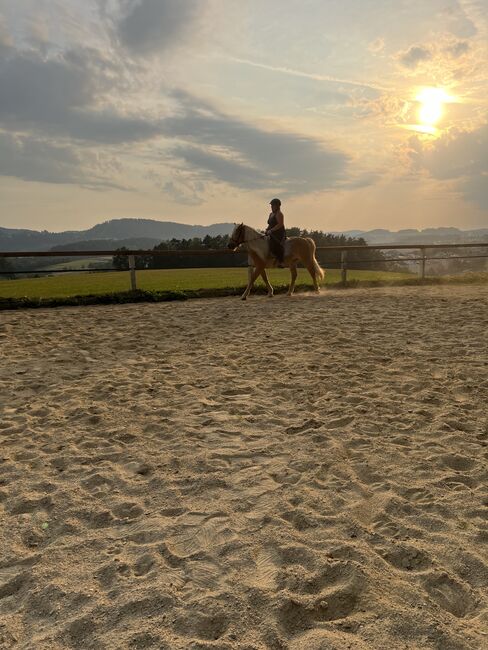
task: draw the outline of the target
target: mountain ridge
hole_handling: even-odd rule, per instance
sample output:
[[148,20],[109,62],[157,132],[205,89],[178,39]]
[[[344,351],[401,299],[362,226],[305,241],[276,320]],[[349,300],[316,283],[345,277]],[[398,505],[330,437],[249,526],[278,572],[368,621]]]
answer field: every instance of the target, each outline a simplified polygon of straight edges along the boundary
[[[110,249],[126,245],[132,240],[145,240],[150,248],[163,240],[211,236],[230,234],[234,223],[217,223],[206,226],[185,224],[176,222],[145,219],[119,218],[105,221],[85,230],[76,231],[70,230],[57,233],[24,229],[0,228],[0,251],[39,251],[79,244],[83,249],[82,242],[92,242],[99,247],[105,240]],[[410,229],[391,231],[386,229],[330,231],[326,229],[322,229],[332,234],[342,234],[353,237],[363,237],[368,244],[425,244],[488,241],[488,228],[481,229],[463,230],[452,227],[439,227],[420,230]]]
[[234,223],[217,223],[206,226],[182,224],[176,222],[145,219],[135,219],[123,218],[109,220],[96,225],[86,230],[54,232],[23,229],[12,229],[0,227],[0,251],[33,251],[50,250],[55,246],[93,240],[113,240],[148,239],[155,240],[155,245],[161,241],[174,238],[178,239],[221,235],[231,233]]

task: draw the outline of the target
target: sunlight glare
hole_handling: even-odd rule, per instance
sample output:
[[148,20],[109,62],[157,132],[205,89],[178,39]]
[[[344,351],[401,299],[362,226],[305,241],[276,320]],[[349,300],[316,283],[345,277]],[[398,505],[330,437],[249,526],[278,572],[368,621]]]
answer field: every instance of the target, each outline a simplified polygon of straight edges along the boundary
[[440,120],[443,114],[443,104],[453,100],[443,89],[437,88],[425,88],[417,95],[416,99],[421,105],[419,109],[418,116],[421,125],[428,126],[432,126]]

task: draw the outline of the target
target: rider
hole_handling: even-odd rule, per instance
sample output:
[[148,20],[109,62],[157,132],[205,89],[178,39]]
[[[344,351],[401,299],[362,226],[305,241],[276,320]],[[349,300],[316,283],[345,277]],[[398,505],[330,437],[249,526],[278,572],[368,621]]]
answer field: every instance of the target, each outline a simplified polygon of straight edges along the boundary
[[284,247],[286,236],[284,221],[284,216],[281,210],[281,201],[275,197],[270,203],[272,212],[270,214],[268,220],[268,226],[265,233],[269,238],[270,251],[277,259],[279,265],[283,265],[284,251]]

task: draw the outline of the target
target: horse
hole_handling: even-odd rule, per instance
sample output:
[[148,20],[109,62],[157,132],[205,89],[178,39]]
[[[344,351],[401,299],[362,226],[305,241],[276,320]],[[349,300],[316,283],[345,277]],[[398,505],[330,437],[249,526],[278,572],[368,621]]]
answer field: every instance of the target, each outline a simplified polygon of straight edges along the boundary
[[[257,278],[260,274],[266,285],[268,292],[268,297],[272,297],[274,292],[267,276],[266,269],[276,267],[280,264],[270,252],[268,238],[252,228],[241,223],[236,224],[229,241],[228,248],[234,250],[245,244],[248,252],[248,284],[240,299],[246,300]],[[291,237],[285,240],[283,263],[279,266],[289,267],[291,275],[291,280],[288,292],[289,297],[293,294],[297,275],[297,264],[301,262],[306,267],[312,278],[315,292],[319,294],[319,280],[324,279],[324,272],[318,263],[315,256],[316,246],[312,238],[305,237]]]

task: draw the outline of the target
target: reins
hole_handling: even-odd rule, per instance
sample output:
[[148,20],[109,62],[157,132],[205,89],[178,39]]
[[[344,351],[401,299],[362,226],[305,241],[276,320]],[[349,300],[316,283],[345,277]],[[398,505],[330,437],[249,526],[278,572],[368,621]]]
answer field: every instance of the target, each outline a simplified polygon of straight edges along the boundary
[[267,237],[263,234],[264,235],[260,235],[251,239],[245,240],[240,244],[238,245],[241,245],[245,243],[247,243],[258,240],[259,239],[263,239]]

